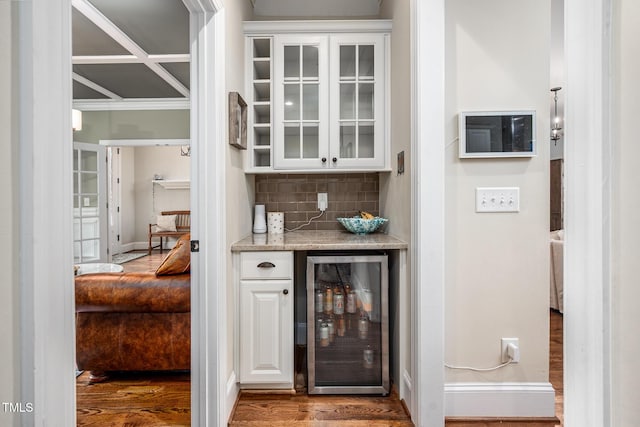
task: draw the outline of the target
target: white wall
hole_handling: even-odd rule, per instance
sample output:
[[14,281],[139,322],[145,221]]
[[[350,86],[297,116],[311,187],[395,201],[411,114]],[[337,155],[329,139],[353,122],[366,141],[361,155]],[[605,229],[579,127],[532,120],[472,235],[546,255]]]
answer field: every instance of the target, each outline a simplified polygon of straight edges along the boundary
[[637,119],[640,114],[640,58],[638,54],[640,50],[640,3],[635,0],[614,0],[613,58],[612,71],[614,75],[612,124],[614,131],[613,192],[612,293],[612,355],[611,359],[612,375],[612,413],[614,426],[625,426],[640,425],[640,408],[637,397],[637,386],[640,380],[636,365],[640,357],[640,336],[637,329],[640,324],[638,269],[640,232],[638,217],[640,210],[640,193],[637,187],[640,177],[638,170],[638,160],[640,156],[640,148],[638,141]]
[[190,210],[190,191],[186,189],[164,189],[160,184],[152,184],[152,180],[155,174],[161,175],[165,180],[178,179],[188,180],[190,176],[190,165],[191,157],[180,156],[180,146],[166,146],[162,147],[135,147],[134,165],[135,175],[134,185],[135,197],[135,235],[134,240],[138,242],[145,242],[148,238],[148,224],[155,223],[156,216],[162,211],[171,210]]
[[[411,89],[410,24],[410,2],[405,0],[387,0],[381,4],[380,18],[394,20],[391,39],[390,78],[391,148],[390,152],[392,173],[380,173],[380,215],[390,218],[388,232],[411,244],[412,237],[411,228]],[[404,301],[397,300],[396,306],[401,305],[408,308],[397,313],[393,322],[397,327],[392,331],[394,356],[397,357],[400,333],[406,335],[408,348],[404,349],[406,357],[403,365],[407,367],[407,374],[411,375],[410,345],[411,327],[411,302],[410,283],[403,283],[406,293],[399,294],[400,289],[390,289],[396,296],[405,295]],[[399,371],[399,360],[394,360],[392,375],[398,385],[405,373]],[[405,172],[401,175],[397,175],[397,154],[404,150],[404,162]],[[410,326],[404,330],[397,329],[400,323],[400,316],[404,316],[404,324]],[[406,269],[408,274],[411,270],[411,258],[409,254]]]
[[[230,245],[251,233],[252,225],[252,208],[254,201],[254,176],[244,174],[244,158],[246,154],[246,150],[240,150],[227,144],[226,155],[226,215],[227,233],[226,237],[227,247],[227,287],[228,307],[235,307],[237,304],[233,282],[234,275],[232,266]],[[247,1],[234,1],[225,3],[226,29],[226,55],[225,59],[226,87],[227,91],[238,91],[242,96],[245,92],[244,81],[244,64],[245,54],[242,21],[252,19],[251,3]],[[237,332],[234,320],[234,310],[228,310],[227,326],[228,340],[226,347],[228,365],[226,371],[225,381],[233,373],[234,347],[234,337]],[[228,128],[226,134],[228,139]]]
[[[0,2],[0,56],[6,59],[0,62],[0,149],[4,155],[0,156],[0,200],[3,200],[3,209],[0,209],[0,238],[4,244],[0,246],[0,270],[3,274],[0,283],[0,292],[3,296],[0,300],[0,341],[2,345],[0,351],[0,402],[20,402],[19,369],[20,358],[19,347],[20,338],[18,273],[19,269],[17,252],[19,241],[17,236],[18,222],[17,190],[18,186],[16,165],[18,164],[17,157],[17,127],[13,113],[15,104],[12,92],[16,78],[15,61],[7,60],[13,56],[17,42],[12,36],[12,25],[11,12],[14,2]],[[0,426],[19,426],[19,416],[0,409]]]
[[[549,204],[549,145],[546,137],[549,127],[549,68],[550,0],[483,0],[447,0],[446,5],[446,137],[445,182],[446,190],[445,351],[445,361],[450,364],[489,368],[500,363],[500,337],[519,337],[521,350],[521,362],[493,372],[479,374],[465,370],[446,370],[446,383],[475,382],[548,382],[549,252],[548,248]],[[459,110],[508,110],[512,109],[536,109],[537,113],[538,156],[525,159],[458,159],[457,120]],[[519,213],[475,214],[475,188],[484,186],[519,186],[521,198]]]
[[74,140],[83,142],[96,143],[103,139],[189,139],[189,110],[145,110],[137,111],[132,111],[87,111],[83,113],[83,127],[81,131],[74,132]]

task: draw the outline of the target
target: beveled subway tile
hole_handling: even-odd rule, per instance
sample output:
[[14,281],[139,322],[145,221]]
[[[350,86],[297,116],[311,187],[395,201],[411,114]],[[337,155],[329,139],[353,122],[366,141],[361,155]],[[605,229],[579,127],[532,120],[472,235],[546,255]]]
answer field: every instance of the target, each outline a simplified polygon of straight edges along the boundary
[[285,215],[285,224],[286,222],[297,221],[304,221],[308,220],[306,212],[286,212]]
[[315,182],[302,182],[304,183],[299,183],[296,191],[307,193],[315,193],[317,190],[317,183]]
[[373,201],[377,202],[379,199],[379,193],[377,192],[370,191],[365,193],[365,200],[368,201]]
[[318,210],[317,207],[317,202],[301,202],[296,205],[298,205],[298,209],[302,212],[315,212]]
[[297,184],[294,182],[279,182],[277,185],[277,191],[280,192],[289,193],[293,193],[297,191]]
[[287,212],[291,212],[298,211],[298,203],[292,202],[280,202],[276,205],[278,210],[286,213]]
[[285,193],[278,192],[274,193],[270,193],[269,201],[274,202],[291,202],[293,201],[289,199],[289,193]]

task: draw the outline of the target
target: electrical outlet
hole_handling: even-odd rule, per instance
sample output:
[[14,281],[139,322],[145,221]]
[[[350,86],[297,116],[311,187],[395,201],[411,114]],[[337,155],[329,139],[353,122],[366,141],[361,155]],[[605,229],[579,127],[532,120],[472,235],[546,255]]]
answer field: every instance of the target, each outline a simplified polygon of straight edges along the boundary
[[324,211],[327,209],[328,205],[328,194],[326,193],[318,193],[318,208],[320,211]]
[[512,363],[518,363],[520,359],[520,355],[519,338],[501,338],[501,360],[503,364],[511,360]]

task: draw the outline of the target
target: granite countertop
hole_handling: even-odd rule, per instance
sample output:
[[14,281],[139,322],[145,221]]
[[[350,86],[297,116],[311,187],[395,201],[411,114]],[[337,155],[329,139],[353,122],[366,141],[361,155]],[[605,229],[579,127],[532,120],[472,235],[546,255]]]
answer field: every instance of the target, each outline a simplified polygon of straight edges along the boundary
[[408,249],[408,243],[390,235],[379,233],[374,233],[366,235],[358,235],[345,231],[295,231],[282,234],[252,234],[231,245],[232,252],[249,251],[290,250],[294,251],[323,250],[348,250]]

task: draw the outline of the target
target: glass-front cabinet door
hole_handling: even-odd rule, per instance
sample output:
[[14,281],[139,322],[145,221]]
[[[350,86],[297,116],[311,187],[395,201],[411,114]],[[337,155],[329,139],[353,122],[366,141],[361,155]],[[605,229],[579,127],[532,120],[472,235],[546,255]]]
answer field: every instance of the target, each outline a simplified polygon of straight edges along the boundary
[[385,112],[385,81],[384,36],[372,34],[365,35],[352,35],[332,36],[331,41],[331,71],[330,137],[331,143],[330,156],[333,167],[344,168],[380,168],[384,166]]
[[274,168],[279,169],[312,169],[324,167],[327,162],[328,150],[326,144],[328,133],[328,124],[326,120],[328,113],[327,44],[327,37],[276,36],[274,40],[275,52],[275,93]]

